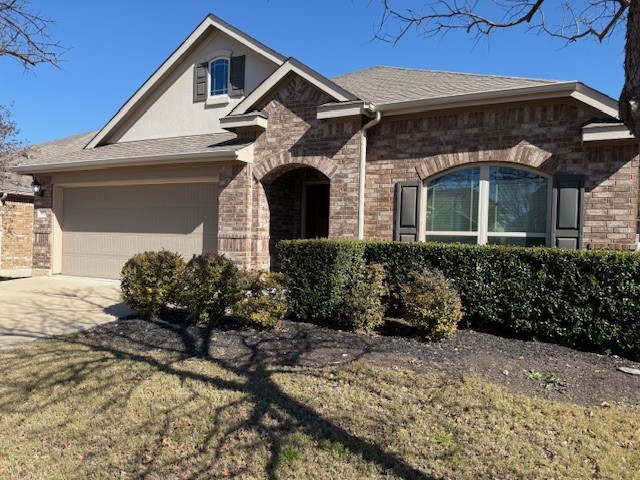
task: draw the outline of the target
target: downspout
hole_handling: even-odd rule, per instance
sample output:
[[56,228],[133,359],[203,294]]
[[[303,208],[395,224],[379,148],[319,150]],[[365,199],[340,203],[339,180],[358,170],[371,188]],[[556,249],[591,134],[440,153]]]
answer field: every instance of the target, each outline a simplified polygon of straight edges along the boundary
[[[381,121],[382,116],[380,111],[376,111],[374,118],[363,126],[361,130],[360,162],[359,169],[359,187],[358,210],[358,239],[361,240],[364,238],[364,220],[365,196],[366,174],[366,162],[367,140],[367,131]],[[370,111],[374,112],[375,106],[369,106]]]

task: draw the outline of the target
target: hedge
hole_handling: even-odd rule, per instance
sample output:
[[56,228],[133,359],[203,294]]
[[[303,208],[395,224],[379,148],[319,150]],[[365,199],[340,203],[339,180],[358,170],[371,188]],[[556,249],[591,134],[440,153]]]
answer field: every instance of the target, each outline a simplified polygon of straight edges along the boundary
[[[536,248],[425,243],[324,241],[286,241],[279,244],[280,259],[284,271],[292,278],[291,289],[298,288],[298,300],[304,295],[315,295],[314,300],[328,294],[332,300],[327,305],[334,305],[342,292],[336,277],[350,276],[362,250],[366,263],[379,263],[386,266],[386,281],[389,292],[386,298],[387,315],[398,316],[401,311],[401,287],[409,280],[410,272],[427,268],[440,270],[450,279],[460,294],[465,315],[461,326],[508,335],[554,342],[568,346],[615,352],[634,357],[640,356],[640,253],[604,251],[572,251],[541,247]],[[299,308],[295,315],[302,318],[313,313]],[[332,308],[323,308],[322,315],[332,315]]]
[[341,314],[343,303],[351,282],[364,264],[364,255],[365,243],[356,241],[317,239],[315,240],[289,240],[279,242],[277,246],[281,270],[292,280],[289,284],[288,295],[289,313],[295,318],[327,324],[336,324]]

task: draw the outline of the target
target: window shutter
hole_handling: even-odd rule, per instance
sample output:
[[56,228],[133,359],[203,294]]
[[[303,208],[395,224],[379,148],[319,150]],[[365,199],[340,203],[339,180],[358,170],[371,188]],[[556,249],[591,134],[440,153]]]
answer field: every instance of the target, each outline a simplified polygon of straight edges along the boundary
[[241,56],[231,57],[230,62],[230,92],[233,96],[233,94],[243,94],[244,90],[245,78],[245,56],[243,55]]
[[208,63],[201,63],[195,65],[194,72],[194,85],[193,102],[201,102],[206,100],[207,94],[207,85]]
[[582,235],[584,186],[584,177],[579,175],[567,175],[563,174],[554,176],[553,184],[552,225],[551,242],[552,246],[568,249],[581,249]]
[[420,181],[408,181],[404,182],[400,182],[396,184],[395,208],[395,218],[394,241],[410,242],[418,240],[419,204],[420,186]]

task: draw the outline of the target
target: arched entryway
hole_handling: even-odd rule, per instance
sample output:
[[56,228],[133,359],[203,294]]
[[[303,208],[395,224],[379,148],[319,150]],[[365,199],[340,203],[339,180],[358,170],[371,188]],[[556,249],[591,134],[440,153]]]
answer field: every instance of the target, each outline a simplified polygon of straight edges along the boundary
[[316,168],[300,165],[292,169],[291,167],[279,173],[274,171],[277,176],[270,175],[262,181],[264,187],[269,211],[269,249],[271,269],[277,267],[276,252],[276,246],[279,241],[287,239],[306,238],[324,238],[329,236],[330,186],[330,179]]

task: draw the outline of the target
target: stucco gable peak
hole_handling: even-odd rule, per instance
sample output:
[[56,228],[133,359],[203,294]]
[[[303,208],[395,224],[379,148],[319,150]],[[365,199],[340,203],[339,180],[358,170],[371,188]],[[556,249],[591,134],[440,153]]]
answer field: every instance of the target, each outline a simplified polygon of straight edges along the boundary
[[212,14],[208,14],[205,18],[196,28],[125,103],[101,130],[91,140],[85,147],[89,149],[101,145],[110,134],[123,123],[126,118],[144,101],[148,93],[158,84],[163,81],[176,65],[180,63],[194,48],[198,44],[206,39],[212,30],[219,31],[276,65],[280,65],[287,60],[284,56],[245,33]]

